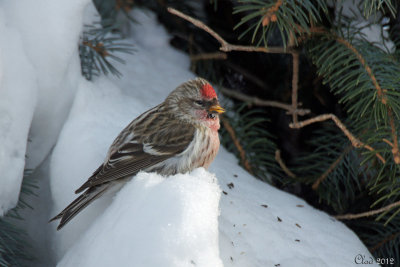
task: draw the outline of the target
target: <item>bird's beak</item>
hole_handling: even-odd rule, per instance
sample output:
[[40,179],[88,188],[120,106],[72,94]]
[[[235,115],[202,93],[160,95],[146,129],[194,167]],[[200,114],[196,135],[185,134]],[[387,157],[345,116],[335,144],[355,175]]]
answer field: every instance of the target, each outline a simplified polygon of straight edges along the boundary
[[216,104],[211,106],[210,107],[208,110],[209,112],[216,113],[221,114],[219,113],[224,113],[225,111],[226,110],[219,105],[220,104]]

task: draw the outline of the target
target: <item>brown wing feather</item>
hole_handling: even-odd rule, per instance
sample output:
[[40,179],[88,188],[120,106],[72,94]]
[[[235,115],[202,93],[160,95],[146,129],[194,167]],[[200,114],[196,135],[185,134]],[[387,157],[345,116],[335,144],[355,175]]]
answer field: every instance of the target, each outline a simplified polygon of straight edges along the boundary
[[[120,146],[117,151],[109,155],[107,162],[100,166],[96,172],[79,188],[74,193],[79,193],[88,188],[108,182],[134,175],[140,171],[155,165],[182,152],[187,148],[192,141],[195,131],[195,127],[178,120],[174,120],[165,116],[159,119],[160,127],[160,131],[155,131],[150,128],[152,119],[147,125],[139,125],[133,129],[134,134],[133,138]],[[151,129],[154,134],[147,134]],[[147,148],[151,148],[149,152]]]

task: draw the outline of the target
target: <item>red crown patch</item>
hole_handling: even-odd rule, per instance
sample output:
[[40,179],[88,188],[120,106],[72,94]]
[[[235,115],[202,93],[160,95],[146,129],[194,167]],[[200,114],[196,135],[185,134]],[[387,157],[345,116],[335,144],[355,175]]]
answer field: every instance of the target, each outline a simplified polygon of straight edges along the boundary
[[201,95],[205,98],[210,98],[208,99],[216,98],[217,96],[215,91],[211,85],[207,83],[208,84],[203,85],[202,89],[201,90]]

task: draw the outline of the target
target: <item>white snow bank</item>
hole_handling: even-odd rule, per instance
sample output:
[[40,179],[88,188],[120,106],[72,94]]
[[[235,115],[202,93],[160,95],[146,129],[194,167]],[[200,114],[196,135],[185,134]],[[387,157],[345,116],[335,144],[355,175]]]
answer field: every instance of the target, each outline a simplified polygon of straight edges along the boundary
[[266,183],[257,180],[244,170],[237,166],[237,159],[225,149],[221,149],[216,159],[209,169],[216,174],[223,192],[220,204],[221,214],[219,218],[220,244],[220,254],[225,266],[278,266],[282,267],[301,266],[307,267],[344,266],[357,266],[354,261],[355,257],[359,254],[364,255],[369,259],[370,254],[368,250],[354,233],[341,222],[310,206],[302,199],[277,189]]
[[[355,234],[340,222],[306,204],[303,200],[279,190],[256,179],[239,167],[235,158],[221,147],[220,152],[209,170],[215,174],[221,189],[226,192],[219,197],[218,186],[213,183],[211,174],[201,169],[188,174],[175,176],[165,179],[157,175],[141,173],[137,176],[118,193],[114,200],[104,197],[94,202],[55,235],[55,244],[60,266],[108,266],[112,265],[127,266],[219,266],[221,260],[224,266],[249,266],[253,267],[276,266],[354,266],[354,258],[359,254],[370,256],[368,251]],[[194,76],[188,71],[189,59],[166,44],[168,36],[163,28],[157,24],[154,15],[147,16],[137,10],[132,16],[141,23],[132,27],[133,38],[137,51],[134,55],[125,57],[127,65],[119,68],[124,75],[122,80],[102,78],[93,83],[81,82],[69,117],[63,128],[51,159],[51,187],[54,204],[53,214],[57,213],[76,197],[73,193],[102,162],[109,146],[117,134],[134,118],[149,108],[161,102],[175,86]],[[218,211],[218,232],[215,230]],[[120,91],[110,80],[120,87]]]
[[[55,143],[62,126],[68,114],[76,90],[76,86],[81,78],[80,67],[77,45],[82,26],[83,9],[90,0],[20,0],[18,1],[0,1],[0,148],[0,216],[9,209],[14,207],[18,198],[24,166],[28,168],[35,168],[43,160]],[[28,130],[30,141],[27,145],[28,135]]]
[[18,200],[20,185],[22,180],[25,161],[25,153],[29,129],[36,103],[36,97],[37,85],[33,67],[25,54],[19,32],[11,27],[7,26],[5,13],[0,4],[0,31],[1,35],[0,42],[0,217],[9,209],[15,206]]
[[62,126],[66,118],[76,91],[76,86],[81,78],[79,58],[77,46],[82,27],[84,8],[91,0],[39,0],[35,1],[25,0],[18,1],[4,1],[4,6],[8,25],[17,29],[20,33],[24,49],[33,67],[38,86],[37,104],[30,131],[31,142],[28,143],[28,167],[34,168],[43,160],[55,143]]
[[190,174],[178,175],[168,178],[163,177],[154,173],[140,173],[122,189],[108,209],[94,222],[92,226],[83,236],[68,252],[57,266],[83,266],[87,267],[112,266],[161,266],[165,267],[192,266],[223,266],[219,257],[218,240],[218,207],[220,192],[215,177],[203,169],[197,169]]

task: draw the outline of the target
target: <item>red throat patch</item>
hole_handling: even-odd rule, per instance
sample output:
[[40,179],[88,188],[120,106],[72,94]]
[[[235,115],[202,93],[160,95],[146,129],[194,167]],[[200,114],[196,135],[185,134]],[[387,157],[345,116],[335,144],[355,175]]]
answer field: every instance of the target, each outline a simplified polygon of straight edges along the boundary
[[201,89],[201,93],[202,97],[210,99],[215,98],[217,97],[216,93],[212,86],[211,85],[207,83],[208,84],[203,85]]

